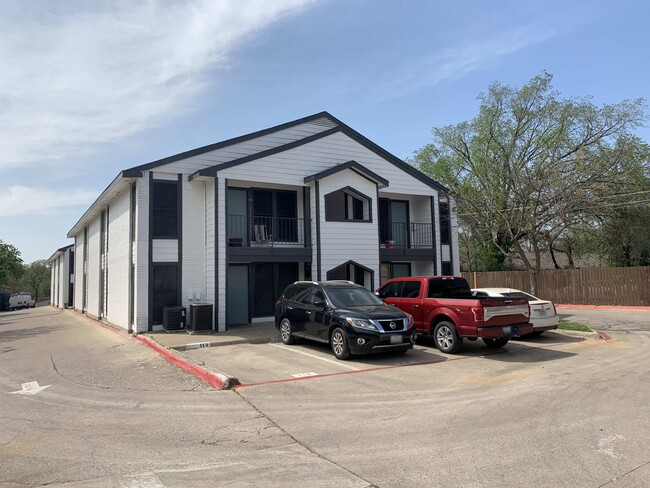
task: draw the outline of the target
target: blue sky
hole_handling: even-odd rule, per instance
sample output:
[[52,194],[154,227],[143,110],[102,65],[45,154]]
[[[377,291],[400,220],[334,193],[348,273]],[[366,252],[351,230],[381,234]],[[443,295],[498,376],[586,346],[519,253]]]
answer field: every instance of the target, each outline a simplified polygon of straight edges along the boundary
[[[477,95],[495,80],[518,87],[543,70],[554,74],[554,85],[565,97],[592,96],[597,105],[648,96],[650,59],[647,27],[650,3],[639,1],[598,2],[506,1],[238,0],[153,1],[145,2],[39,2],[5,1],[0,4],[0,180],[0,239],[18,246],[26,263],[49,257],[55,249],[71,242],[65,235],[95,198],[122,169],[326,110],[402,159],[431,140],[431,128],[471,119],[478,110]],[[650,131],[646,126],[637,133],[650,141]]]

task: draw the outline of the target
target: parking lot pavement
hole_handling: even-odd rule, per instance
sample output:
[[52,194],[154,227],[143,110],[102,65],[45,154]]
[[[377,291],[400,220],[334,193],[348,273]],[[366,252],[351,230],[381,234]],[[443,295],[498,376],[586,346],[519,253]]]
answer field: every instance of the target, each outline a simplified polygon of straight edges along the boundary
[[262,344],[232,344],[227,347],[209,347],[185,351],[184,354],[194,362],[223,371],[239,380],[241,387],[315,379],[330,376],[367,373],[381,370],[433,364],[449,361],[457,361],[509,353],[509,360],[524,362],[533,359],[526,350],[555,348],[574,344],[588,339],[577,337],[571,337],[556,333],[548,333],[541,337],[533,339],[512,340],[505,348],[489,349],[480,341],[465,341],[464,349],[460,354],[450,355],[442,353],[434,347],[432,339],[428,337],[421,337],[413,349],[403,354],[392,354],[388,353],[354,357],[346,361],[340,361],[334,358],[329,346],[304,340],[297,344],[289,346],[278,342],[270,342]]

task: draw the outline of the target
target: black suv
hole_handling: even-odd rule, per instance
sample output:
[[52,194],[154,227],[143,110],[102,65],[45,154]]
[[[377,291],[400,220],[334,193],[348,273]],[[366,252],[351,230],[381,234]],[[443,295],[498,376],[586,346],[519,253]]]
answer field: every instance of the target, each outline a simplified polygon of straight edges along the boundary
[[415,326],[411,316],[392,306],[386,304],[365,288],[348,281],[328,281],[324,282],[297,282],[287,287],[276,304],[275,313],[275,323],[283,343],[292,345],[298,337],[330,344],[336,359],[346,359],[352,354],[360,354],[391,351],[404,352],[412,348],[416,338]]

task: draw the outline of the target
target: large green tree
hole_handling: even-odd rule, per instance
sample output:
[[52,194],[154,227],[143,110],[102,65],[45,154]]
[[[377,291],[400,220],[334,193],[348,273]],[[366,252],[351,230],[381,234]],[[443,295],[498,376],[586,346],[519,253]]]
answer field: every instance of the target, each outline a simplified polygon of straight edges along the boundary
[[21,277],[24,271],[23,266],[23,262],[20,256],[20,251],[14,246],[0,240],[0,290],[5,289],[10,281],[18,279]]
[[645,102],[641,99],[610,105],[596,106],[590,98],[564,99],[551,87],[552,75],[543,72],[518,89],[497,83],[491,85],[486,93],[479,95],[480,106],[478,115],[472,120],[433,130],[434,142],[414,153],[414,161],[419,168],[450,188],[458,203],[458,214],[461,225],[474,235],[490,241],[504,256],[515,251],[530,274],[531,291],[536,292],[538,273],[541,267],[541,255],[573,226],[602,219],[611,213],[612,193],[625,193],[631,175],[648,161],[648,147],[632,133],[645,119]]
[[26,266],[24,276],[22,282],[32,293],[35,301],[39,301],[39,297],[46,295],[49,288],[50,288],[51,268],[46,260],[38,260]]

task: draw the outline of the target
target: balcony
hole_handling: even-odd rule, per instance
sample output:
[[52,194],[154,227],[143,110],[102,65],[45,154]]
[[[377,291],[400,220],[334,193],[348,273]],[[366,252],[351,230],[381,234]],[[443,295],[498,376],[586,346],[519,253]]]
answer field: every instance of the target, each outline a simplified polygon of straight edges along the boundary
[[399,222],[395,223],[379,222],[380,257],[382,261],[390,261],[396,259],[428,260],[433,259],[433,254],[434,244],[432,223],[411,223]]
[[263,216],[230,215],[227,218],[228,251],[231,258],[243,258],[255,261],[263,260],[268,261],[311,261],[311,246],[309,237],[310,219]]

